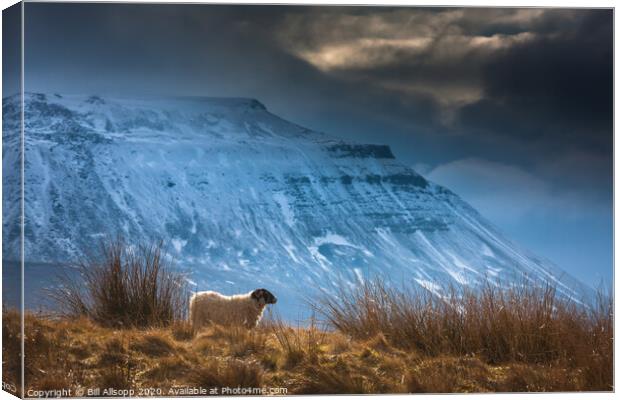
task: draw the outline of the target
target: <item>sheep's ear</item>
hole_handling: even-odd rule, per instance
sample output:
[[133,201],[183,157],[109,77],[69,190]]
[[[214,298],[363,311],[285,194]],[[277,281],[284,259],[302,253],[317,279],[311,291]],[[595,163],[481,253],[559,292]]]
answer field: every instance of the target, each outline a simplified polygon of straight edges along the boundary
[[258,290],[254,290],[251,294],[251,298],[256,299],[254,300],[259,300],[260,296],[260,289],[256,289]]

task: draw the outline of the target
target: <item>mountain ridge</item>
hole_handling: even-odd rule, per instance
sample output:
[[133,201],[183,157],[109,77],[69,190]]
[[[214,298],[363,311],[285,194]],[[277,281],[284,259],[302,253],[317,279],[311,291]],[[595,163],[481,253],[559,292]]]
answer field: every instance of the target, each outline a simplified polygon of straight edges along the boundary
[[[37,93],[25,95],[26,261],[60,263],[78,258],[103,236],[119,233],[137,242],[157,237],[170,240],[172,254],[191,275],[189,280],[197,290],[213,289],[232,294],[265,285],[279,291],[288,315],[319,290],[333,292],[341,285],[354,285],[378,275],[396,283],[414,283],[441,295],[440,283],[477,287],[490,281],[539,280],[557,285],[561,293],[577,299],[589,289],[554,266],[514,244],[455,193],[424,178],[409,167],[399,163],[389,146],[348,142],[293,124],[269,112],[258,100],[234,98],[117,99],[99,96],[67,96]],[[3,103],[5,140],[3,172],[16,169],[15,117],[20,108],[6,98]],[[5,203],[3,256],[15,253],[16,197],[11,189]],[[2,176],[9,189],[17,183],[12,175]]]

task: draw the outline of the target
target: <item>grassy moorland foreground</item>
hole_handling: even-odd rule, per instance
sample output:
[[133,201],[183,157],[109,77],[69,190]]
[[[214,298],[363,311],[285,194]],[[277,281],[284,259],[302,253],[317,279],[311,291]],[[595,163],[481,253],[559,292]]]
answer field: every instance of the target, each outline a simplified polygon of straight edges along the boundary
[[[371,309],[360,309],[357,315],[337,316],[338,329],[323,330],[316,327],[291,328],[278,321],[265,322],[255,330],[214,326],[195,333],[184,322],[176,322],[167,327],[122,329],[102,326],[87,318],[54,320],[30,315],[25,317],[26,347],[26,394],[32,396],[43,395],[37,391],[71,389],[74,394],[120,395],[132,392],[86,392],[95,389],[133,390],[134,395],[177,395],[206,393],[213,388],[218,388],[218,394],[239,394],[239,388],[264,388],[265,394],[338,393],[483,392],[612,390],[612,346],[611,319],[602,315],[546,314],[536,305],[529,305],[533,314],[520,314],[524,309],[499,303],[495,309],[479,309],[480,313],[465,318],[460,313],[449,315],[432,309],[412,311],[411,315],[391,316],[404,319],[384,325],[386,315],[376,314]],[[16,382],[19,372],[19,315],[6,311],[3,317],[4,380]],[[413,318],[410,325],[401,325],[406,318]],[[491,308],[491,302],[477,305]]]
[[[320,323],[311,321],[303,327],[293,327],[270,315],[255,330],[216,326],[194,332],[177,310],[186,294],[169,282],[179,282],[161,266],[158,250],[128,255],[118,246],[101,264],[89,265],[82,286],[68,284],[57,299],[64,314],[51,317],[31,314],[25,315],[25,396],[33,397],[57,394],[49,390],[65,390],[63,396],[258,394],[414,393],[552,391],[613,391],[613,329],[612,300],[603,297],[595,307],[584,307],[560,298],[551,287],[538,289],[521,286],[502,291],[491,285],[479,292],[454,291],[442,300],[423,291],[390,290],[378,281],[321,300],[315,305]],[[18,382],[20,374],[20,335],[19,314],[6,309],[3,314],[3,382]]]

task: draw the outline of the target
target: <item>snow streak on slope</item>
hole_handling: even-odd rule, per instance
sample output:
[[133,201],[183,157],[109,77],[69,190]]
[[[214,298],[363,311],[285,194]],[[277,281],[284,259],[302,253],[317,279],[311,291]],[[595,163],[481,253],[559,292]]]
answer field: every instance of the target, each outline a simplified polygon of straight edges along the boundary
[[[580,298],[585,288],[550,264],[515,246],[454,193],[429,181],[396,160],[388,146],[347,143],[287,122],[268,112],[259,101],[248,99],[180,98],[160,100],[133,100],[49,94],[26,94],[26,261],[64,263],[91,250],[102,236],[120,233],[134,241],[162,238],[168,241],[178,264],[190,272],[198,290],[213,289],[231,293],[265,286],[277,294],[286,315],[293,317],[303,298],[320,290],[333,291],[342,285],[354,285],[377,274],[396,284],[418,284],[438,292],[437,283],[479,286],[491,278],[507,284],[526,277],[556,283],[564,294]],[[5,129],[9,128],[18,110],[17,97],[4,99]],[[17,218],[18,207],[7,207],[2,231],[7,239],[8,221]],[[4,171],[15,168],[16,157],[4,157]]]

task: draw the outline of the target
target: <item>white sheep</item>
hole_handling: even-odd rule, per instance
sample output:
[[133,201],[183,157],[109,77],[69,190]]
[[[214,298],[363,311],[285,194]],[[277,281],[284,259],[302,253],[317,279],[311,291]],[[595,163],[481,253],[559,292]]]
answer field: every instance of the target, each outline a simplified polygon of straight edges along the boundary
[[227,326],[237,325],[252,328],[256,326],[261,318],[265,307],[269,304],[275,304],[277,301],[276,297],[266,289],[257,289],[249,293],[229,296],[213,291],[208,291],[198,292],[192,295],[189,304],[189,315],[192,326],[196,330],[210,323],[214,323]]

